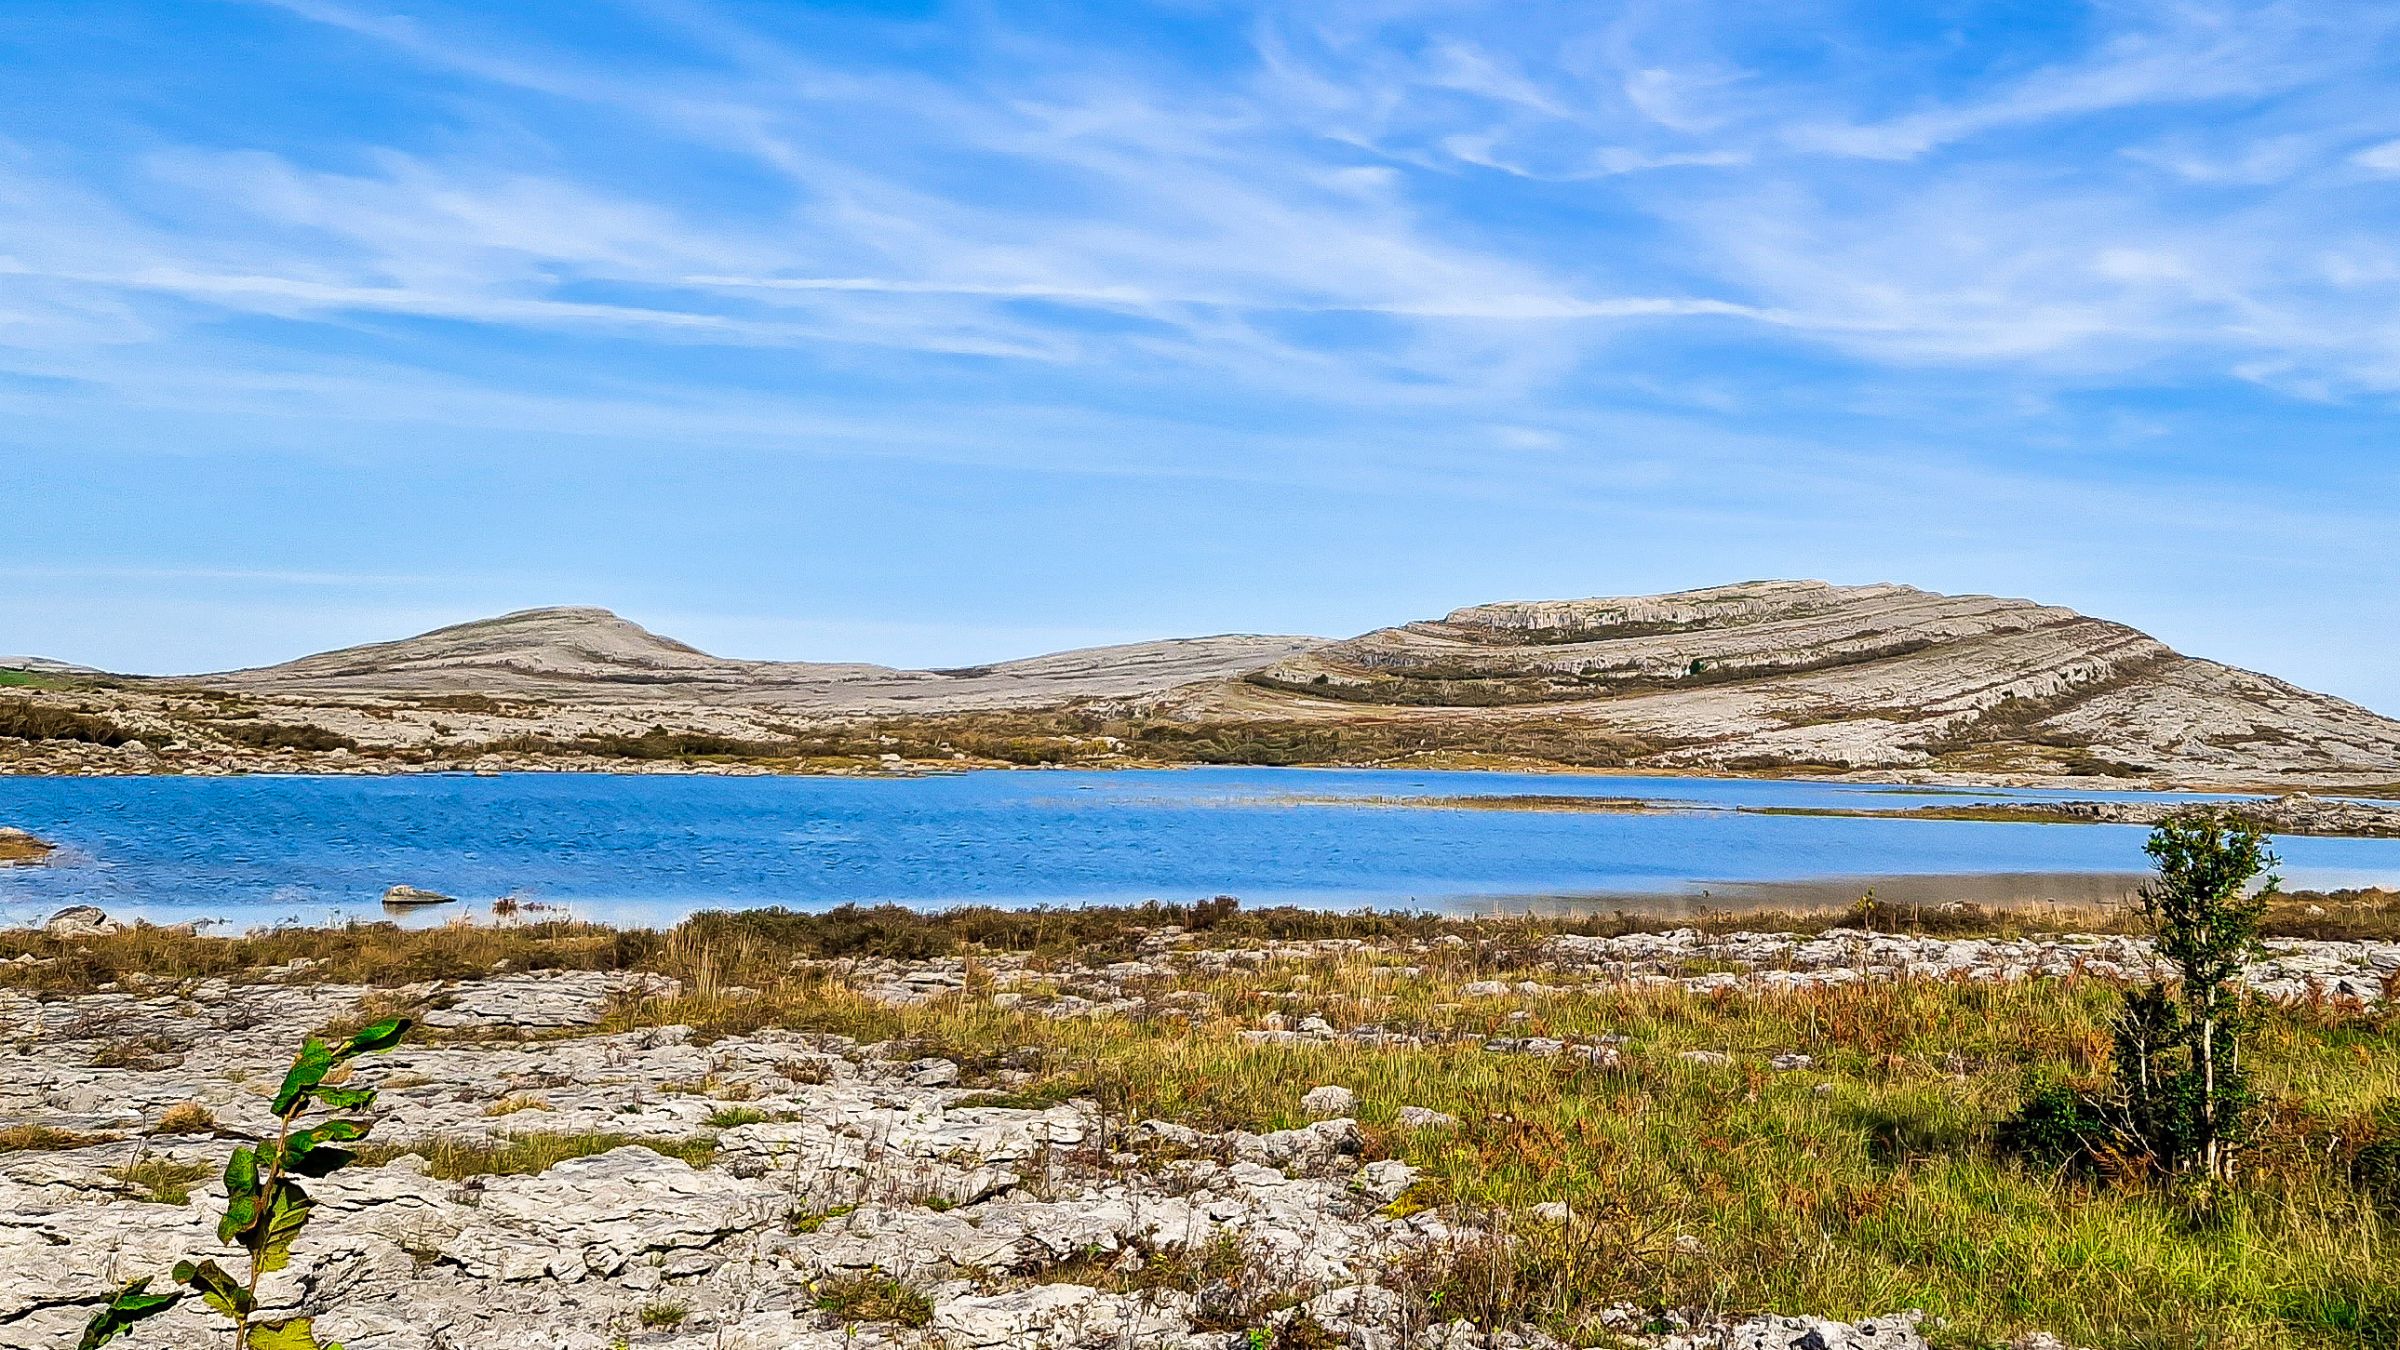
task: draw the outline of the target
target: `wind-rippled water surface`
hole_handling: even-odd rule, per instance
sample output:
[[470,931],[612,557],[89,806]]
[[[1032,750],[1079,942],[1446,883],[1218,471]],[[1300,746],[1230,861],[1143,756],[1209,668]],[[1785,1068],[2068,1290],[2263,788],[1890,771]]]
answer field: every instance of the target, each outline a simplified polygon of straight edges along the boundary
[[[503,894],[564,907],[576,917],[663,924],[698,909],[774,905],[810,910],[850,902],[1041,904],[1187,900],[1228,892],[1253,903],[1481,909],[1565,906],[1668,908],[1832,898],[1872,884],[1886,897],[2087,900],[2122,895],[2145,864],[2142,828],[1746,814],[1735,807],[1862,809],[2137,794],[1896,788],[1811,782],[1373,770],[1201,768],[1112,772],[1000,771],[890,779],[617,775],[161,778],[0,778],[0,823],[29,829],[64,846],[55,865],[0,870],[0,922],[24,922],[74,902],[162,922],[217,918],[233,925],[383,915],[379,895],[395,883],[440,890],[480,906]],[[2400,840],[2281,839],[2288,885],[2322,887],[2400,882]],[[1640,813],[1427,808],[1422,798],[1515,795],[1639,798],[1689,807]],[[411,916],[432,923],[461,911],[452,906]]]

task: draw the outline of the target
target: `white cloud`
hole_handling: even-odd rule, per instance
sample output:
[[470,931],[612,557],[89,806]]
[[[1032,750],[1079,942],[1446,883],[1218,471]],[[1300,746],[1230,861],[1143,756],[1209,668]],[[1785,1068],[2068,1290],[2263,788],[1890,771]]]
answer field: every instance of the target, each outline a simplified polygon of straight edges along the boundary
[[2376,173],[2400,174],[2400,139],[2395,139],[2357,151],[2351,156],[2351,162]]
[[[91,183],[21,152],[0,164],[0,266],[18,280],[0,306],[0,339],[28,351],[104,343],[174,344],[218,313],[335,324],[382,315],[648,342],[801,350],[853,348],[1092,370],[1139,382],[1203,375],[1276,397],[1491,405],[1545,394],[1621,354],[1624,329],[1703,323],[1745,341],[1803,341],[1863,363],[1948,363],[2041,378],[2101,378],[2136,370],[2280,372],[2316,390],[2385,387],[2395,362],[2391,280],[2368,245],[2326,237],[2349,214],[2358,240],[2389,233],[2309,171],[2330,132],[2365,117],[2358,49],[2393,21],[2361,13],[2354,41],[2328,43],[2329,15],[2313,6],[2126,6],[2098,12],[2099,38],[2029,70],[1888,99],[1837,74],[1766,67],[1718,10],[1637,6],[1596,34],[1495,20],[1466,31],[1407,11],[1333,8],[1314,27],[1261,23],[1254,68],[1230,80],[1161,64],[1061,62],[1061,39],[991,32],[994,58],[955,80],[817,58],[704,7],[668,11],[711,59],[658,69],[583,60],[567,38],[504,40],[435,18],[394,18],[322,0],[271,0],[281,9],[460,80],[510,134],[430,146],[342,145],[338,172],[287,153],[160,148],[128,183]],[[562,108],[636,138],[743,163],[747,208],[720,212],[543,138]],[[1519,229],[1462,196],[1514,190],[1463,174],[1466,165],[1521,179],[1553,228]],[[2138,115],[2122,132],[2071,145],[2032,133]],[[2400,141],[2353,152],[2357,168],[2400,172]],[[2181,182],[2228,192],[2203,208],[2170,196]]]

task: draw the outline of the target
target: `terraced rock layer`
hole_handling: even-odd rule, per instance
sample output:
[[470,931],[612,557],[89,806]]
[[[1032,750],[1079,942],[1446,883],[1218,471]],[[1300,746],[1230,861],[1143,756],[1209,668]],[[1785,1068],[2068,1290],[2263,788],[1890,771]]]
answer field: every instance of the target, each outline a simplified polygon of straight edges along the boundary
[[758,661],[715,656],[658,634],[598,607],[560,607],[529,610],[453,626],[402,640],[335,650],[268,667],[193,678],[202,686],[286,697],[465,695],[579,703],[700,703],[770,705],[791,710],[875,713],[1054,704],[1072,699],[1154,693],[1197,681],[1239,674],[1322,643],[1325,639],[1237,634],[1100,647],[962,669],[908,670],[863,663]]
[[1897,585],[1839,587],[1812,581],[1771,581],[1649,597],[1481,605],[1310,650],[1184,701],[1184,715],[1399,721],[1471,717],[1501,733],[1511,724],[1564,718],[1602,725],[1634,742],[1631,762],[1658,767],[1751,768],[1803,766],[2158,775],[2200,780],[2400,771],[2400,724],[2344,701],[2219,663],[2182,656],[2141,631],[2057,607],[1998,597],[1940,595]]
[[[2108,776],[2153,785],[2259,789],[2387,787],[2400,780],[2400,722],[2261,674],[2182,655],[2132,627],[2025,600],[1807,581],[1770,581],[1645,597],[1485,604],[1343,640],[1237,634],[1102,647],[953,670],[904,670],[866,664],[755,661],[713,656],[596,608],[531,610],[257,669],[178,679],[66,678],[0,701],[0,772],[392,771],[410,768],[545,769],[617,766],[763,771],[805,767],[886,771],[918,760],[1115,766],[1141,763],[1560,764],[1583,768],[1841,773],[1987,783]],[[827,727],[866,732],[833,748],[795,748]]]

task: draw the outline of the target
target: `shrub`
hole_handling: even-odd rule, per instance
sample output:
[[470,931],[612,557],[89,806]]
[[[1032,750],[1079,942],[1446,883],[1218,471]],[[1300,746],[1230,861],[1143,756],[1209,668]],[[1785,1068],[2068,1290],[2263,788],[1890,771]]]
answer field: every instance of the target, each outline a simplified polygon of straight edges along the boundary
[[2255,825],[2217,807],[2176,812],[2154,830],[2146,847],[2158,870],[2140,894],[2159,957],[2174,973],[2126,994],[2112,1025],[2114,1079],[2107,1093],[2079,1093],[2060,1087],[2039,1087],[1997,1133],[2001,1147],[2037,1160],[2099,1162],[2114,1154],[2143,1160],[2152,1168],[2229,1180],[2256,1100],[2242,1061],[2243,1037],[2256,1021],[2255,1000],[2236,983],[2244,963],[2257,950],[2259,930],[2277,880],[2253,890],[2252,883],[2278,863]]
[[2234,983],[2247,959],[2259,948],[2258,933],[2276,879],[2252,893],[2251,883],[2278,863],[2255,825],[2218,809],[2197,809],[2172,816],[2154,830],[2145,849],[2157,863],[2157,875],[2142,891],[2142,908],[2154,927],[2158,954],[2176,973],[2128,995],[2115,1027],[2117,1089],[2129,1129],[2158,1164],[2171,1170],[2199,1170],[2216,1179],[2230,1178],[2255,1097],[2242,1064],[2242,1037],[2257,1019],[2253,999]]
[[289,749],[314,752],[323,752],[337,749],[356,750],[359,744],[354,739],[316,726],[281,724],[261,721],[214,725],[212,729],[219,735],[238,744],[260,749]]
[[2096,1095],[2053,1081],[2034,1087],[2018,1110],[2000,1125],[1995,1141],[2002,1151],[2050,1167],[2088,1167],[2108,1150],[2114,1135],[2114,1122]]
[[2387,1102],[2377,1116],[2375,1135],[2353,1158],[2352,1175],[2357,1185],[2377,1203],[2396,1216],[2400,1216],[2400,1101]]
[[639,1319],[644,1327],[657,1329],[678,1327],[689,1315],[689,1306],[679,1301],[662,1300],[649,1303],[640,1308]]
[[70,741],[114,747],[136,739],[136,735],[106,718],[74,712],[25,698],[0,702],[0,736],[36,741],[45,740]]
[[162,1114],[152,1130],[154,1134],[170,1135],[212,1132],[217,1128],[217,1122],[208,1106],[196,1101],[185,1101],[170,1106]]

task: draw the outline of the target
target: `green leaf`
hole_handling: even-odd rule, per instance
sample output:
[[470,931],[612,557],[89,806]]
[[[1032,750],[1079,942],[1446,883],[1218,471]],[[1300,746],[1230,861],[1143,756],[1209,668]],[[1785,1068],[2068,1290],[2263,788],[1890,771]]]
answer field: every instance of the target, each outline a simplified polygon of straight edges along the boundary
[[317,1101],[328,1108],[336,1110],[364,1109],[372,1106],[377,1094],[375,1089],[367,1088],[332,1087],[319,1087],[314,1094]]
[[320,1039],[309,1037],[294,1060],[272,1103],[272,1110],[279,1116],[288,1115],[319,1085],[336,1063],[335,1051]]
[[314,1202],[298,1185],[287,1181],[277,1189],[272,1208],[249,1242],[244,1243],[253,1253],[253,1258],[261,1272],[273,1272],[287,1266],[292,1245],[309,1220]]
[[96,1350],[137,1323],[164,1311],[176,1304],[183,1296],[180,1292],[157,1294],[146,1293],[149,1280],[145,1278],[127,1284],[88,1322],[77,1350]]
[[229,1196],[236,1198],[255,1196],[259,1189],[259,1169],[256,1149],[250,1145],[241,1145],[235,1149],[229,1159],[224,1172],[224,1181]]
[[413,1024],[409,1018],[391,1018],[373,1024],[355,1033],[338,1052],[338,1057],[344,1059],[358,1055],[386,1050],[399,1043]]
[[260,1212],[260,1176],[256,1148],[243,1144],[234,1150],[225,1168],[224,1179],[229,1198],[218,1228],[219,1241],[230,1244],[257,1224]]
[[254,1305],[251,1293],[212,1259],[195,1264],[188,1261],[178,1263],[173,1272],[173,1279],[199,1293],[206,1304],[228,1317],[238,1319],[248,1316]]
[[347,1164],[356,1154],[340,1145],[362,1138],[371,1130],[372,1121],[337,1119],[294,1132],[285,1140],[283,1157],[286,1170],[308,1177],[321,1177]]
[[250,1350],[339,1350],[338,1346],[322,1346],[314,1335],[312,1318],[297,1318],[278,1323],[260,1323],[250,1329],[247,1343]]
[[229,1201],[227,1209],[218,1226],[219,1243],[231,1244],[241,1241],[247,1246],[244,1236],[257,1226],[259,1215],[259,1201],[254,1197],[243,1197]]

